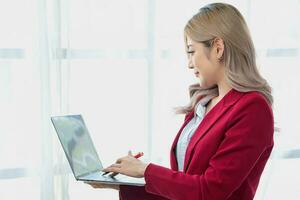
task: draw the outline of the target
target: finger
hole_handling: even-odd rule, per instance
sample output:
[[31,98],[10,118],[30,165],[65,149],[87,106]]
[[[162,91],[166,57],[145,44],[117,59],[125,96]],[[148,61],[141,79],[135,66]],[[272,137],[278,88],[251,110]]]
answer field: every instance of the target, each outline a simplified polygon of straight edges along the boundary
[[102,170],[104,172],[111,172],[111,169],[114,168],[121,168],[121,164],[112,164],[112,165]]
[[94,184],[90,185],[94,188],[107,188],[109,187],[105,185],[101,185]]
[[113,173],[109,176],[113,178],[114,177],[120,173],[113,172]]
[[89,185],[94,188],[99,188],[103,187],[103,185],[97,184],[93,182],[84,182],[84,183]]
[[97,188],[101,186],[99,186],[94,184],[90,184],[93,188]]
[[115,171],[111,171],[115,169],[120,169],[121,168],[121,164],[112,164],[112,165],[102,170],[105,172],[113,172]]
[[109,167],[106,168],[101,171],[106,172],[104,175],[109,174],[107,173],[111,171],[108,170]]
[[121,168],[121,164],[113,164],[109,167],[120,168]]
[[96,183],[92,181],[84,181],[85,184],[89,184],[90,185]]
[[118,158],[120,159],[117,159],[116,163],[119,164],[122,162],[123,158]]
[[92,181],[84,181],[85,184],[91,185],[95,185],[99,184],[99,183]]
[[132,151],[130,149],[128,152],[129,157],[130,156],[132,156]]
[[92,186],[92,184],[90,183],[83,182],[86,184]]
[[121,168],[119,167],[109,167],[108,166],[107,171],[116,173],[120,173],[121,172]]

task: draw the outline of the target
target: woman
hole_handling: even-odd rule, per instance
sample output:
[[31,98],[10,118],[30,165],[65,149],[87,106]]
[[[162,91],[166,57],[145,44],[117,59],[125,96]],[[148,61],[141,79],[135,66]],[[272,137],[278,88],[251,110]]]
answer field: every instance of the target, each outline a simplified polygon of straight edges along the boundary
[[110,166],[104,171],[115,172],[135,177],[144,177],[146,182],[145,187],[124,186],[111,186],[103,184],[90,184],[96,188],[112,188],[120,190],[120,199],[140,199],[205,200],[248,200],[253,199],[263,170],[273,147],[273,136],[274,126],[272,110],[272,101],[271,88],[258,72],[255,60],[255,50],[246,23],[239,11],[231,5],[220,3],[214,3],[201,8],[199,12],[190,19],[185,28],[185,39],[189,62],[189,68],[192,69],[200,83],[190,86],[191,101],[187,106],[178,108],[178,113],[186,114],[185,120],[175,139],[171,149],[171,169],[153,164],[145,164],[131,155],[118,159],[117,163]]

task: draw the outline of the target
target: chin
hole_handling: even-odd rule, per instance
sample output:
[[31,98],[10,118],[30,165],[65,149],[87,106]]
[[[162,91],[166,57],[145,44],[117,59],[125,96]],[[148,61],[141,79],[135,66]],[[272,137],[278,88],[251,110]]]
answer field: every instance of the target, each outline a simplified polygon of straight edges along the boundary
[[201,80],[199,82],[200,87],[203,88],[207,88],[208,86],[208,85],[205,81]]

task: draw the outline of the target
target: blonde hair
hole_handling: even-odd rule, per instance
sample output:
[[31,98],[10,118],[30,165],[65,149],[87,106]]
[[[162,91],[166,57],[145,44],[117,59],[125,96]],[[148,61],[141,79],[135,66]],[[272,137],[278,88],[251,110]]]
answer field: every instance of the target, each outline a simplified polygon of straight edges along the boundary
[[[255,49],[246,23],[242,15],[236,8],[231,5],[223,3],[213,3],[203,7],[189,20],[184,29],[185,44],[187,41],[187,36],[193,40],[193,41],[203,43],[205,47],[210,48],[212,45],[215,38],[221,38],[224,42],[224,52],[221,61],[224,62],[225,68],[225,75],[227,83],[234,89],[241,92],[257,91],[261,93],[272,106],[273,102],[273,98],[271,92],[271,88],[265,79],[260,74],[257,68],[256,62]],[[198,84],[194,84],[189,87],[190,99],[190,103],[186,106],[176,108],[177,113],[185,114],[190,112],[195,109],[196,104],[206,95],[218,95],[218,90],[217,85],[210,88],[203,88]]]

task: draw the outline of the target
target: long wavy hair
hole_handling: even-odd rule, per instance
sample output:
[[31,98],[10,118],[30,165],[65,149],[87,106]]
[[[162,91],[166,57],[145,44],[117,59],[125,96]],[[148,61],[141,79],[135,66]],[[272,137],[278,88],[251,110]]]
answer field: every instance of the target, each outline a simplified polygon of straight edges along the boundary
[[[260,74],[257,67],[256,60],[255,49],[246,23],[242,15],[234,6],[223,3],[212,3],[203,7],[189,20],[184,29],[184,40],[187,44],[187,36],[196,42],[203,43],[208,50],[212,47],[214,39],[218,37],[224,41],[224,52],[220,62],[224,62],[225,68],[225,75],[227,83],[234,89],[241,92],[257,91],[261,93],[272,106],[273,102],[273,98],[271,92],[271,88],[265,79]],[[203,88],[198,84],[194,84],[189,87],[190,101],[188,105],[176,108],[176,113],[182,114],[186,114],[194,110],[198,102],[206,95],[218,95],[218,90],[217,85],[210,88]]]

